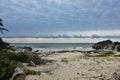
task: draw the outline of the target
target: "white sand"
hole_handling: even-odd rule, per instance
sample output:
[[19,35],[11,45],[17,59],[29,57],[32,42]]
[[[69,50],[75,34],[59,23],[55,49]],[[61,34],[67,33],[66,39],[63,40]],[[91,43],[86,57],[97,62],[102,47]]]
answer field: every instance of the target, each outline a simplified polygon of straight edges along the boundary
[[113,73],[116,72],[120,71],[120,60],[119,58],[111,57],[98,57],[100,58],[96,57],[86,57],[80,53],[76,52],[77,53],[66,53],[54,54],[47,57],[43,57],[43,58],[52,60],[56,60],[56,61],[50,64],[42,65],[35,67],[27,67],[32,70],[41,71],[41,75],[40,76],[34,75],[28,75],[26,78],[26,80],[101,80],[99,79],[106,77],[104,78],[109,78],[110,80],[114,80],[112,79],[111,78]]

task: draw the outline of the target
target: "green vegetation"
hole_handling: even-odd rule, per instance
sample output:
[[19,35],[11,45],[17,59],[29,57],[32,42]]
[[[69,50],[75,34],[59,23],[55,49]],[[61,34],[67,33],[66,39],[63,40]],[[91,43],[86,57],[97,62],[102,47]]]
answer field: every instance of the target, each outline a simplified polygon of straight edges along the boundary
[[68,59],[66,58],[62,58],[62,60],[60,61],[67,63],[68,63]]
[[27,69],[25,72],[26,72],[26,75],[41,75],[41,72],[40,71],[36,71]]
[[[9,43],[4,42],[0,36],[0,80],[7,80],[12,77],[13,73],[14,73],[14,69],[17,67],[18,67],[22,68],[23,66],[22,62],[23,63],[30,63],[28,62],[32,61],[36,64],[44,64],[48,62],[53,62],[50,60],[46,60],[42,59],[37,55],[30,53],[32,54],[21,52],[19,52],[17,53],[10,50],[11,46],[10,47]],[[40,75],[41,74],[40,71],[27,70],[27,73],[25,74],[36,74]],[[1,20],[0,18],[0,32],[3,33],[3,31],[8,31],[7,29],[3,28],[2,18]]]
[[35,62],[33,63],[40,65],[38,64],[43,64],[48,63],[46,62],[52,63],[53,60],[49,60],[41,59],[38,55],[26,53],[25,52],[21,52],[15,53],[17,52],[11,52],[8,50],[1,50],[0,53],[0,57],[4,58],[8,58],[10,60],[18,61],[24,63],[29,63],[31,61]]
[[120,57],[120,53],[119,55],[113,55],[116,57]]
[[[7,55],[7,53],[2,52],[1,50],[0,53],[0,80],[5,80],[9,79],[12,75],[14,71],[15,68],[18,67],[22,67],[23,66],[21,62],[19,61],[17,61],[11,58],[12,56]],[[8,55],[9,54],[11,53],[8,53]],[[14,57],[15,56],[13,56],[13,57]]]
[[[9,43],[4,42],[1,37],[0,39],[0,80],[6,80],[11,77],[14,71],[14,70],[17,66],[21,66],[22,64],[20,62],[13,60],[9,59],[6,54],[3,53],[7,53],[2,49],[8,49],[9,47]],[[2,19],[0,19],[0,31],[2,34],[4,30],[7,31],[9,31],[1,26],[3,26]],[[2,50],[3,50],[3,51],[2,52]],[[6,55],[6,56],[5,57],[5,55]]]
[[120,51],[120,42],[115,42],[114,41],[113,46],[114,51],[116,47],[118,49],[116,49],[119,53]]
[[91,55],[84,55],[87,57],[120,57],[120,54],[116,54],[113,52],[105,52],[107,53],[102,53]]
[[114,56],[115,53],[111,52],[105,52],[107,53],[102,53],[94,55],[87,55],[85,56],[92,57],[103,57]]
[[[15,53],[17,52],[10,52],[10,51],[6,49],[7,50],[3,49],[5,50],[1,50],[0,53],[0,80],[5,80],[11,77],[13,73],[15,68],[18,67],[23,67],[22,63],[30,63],[28,62],[33,61],[35,64],[40,65],[38,64],[52,63],[53,61],[54,60],[49,60],[41,59],[38,55],[32,54],[21,52]],[[40,76],[40,72],[33,71],[27,70],[29,71],[25,74],[39,74]]]

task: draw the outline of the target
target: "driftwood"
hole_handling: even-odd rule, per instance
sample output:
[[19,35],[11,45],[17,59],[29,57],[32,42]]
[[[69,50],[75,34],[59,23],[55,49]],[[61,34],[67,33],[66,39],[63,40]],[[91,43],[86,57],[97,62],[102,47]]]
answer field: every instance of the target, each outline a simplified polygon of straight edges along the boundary
[[25,72],[20,68],[18,66],[15,70],[15,72],[13,74],[12,78],[9,80],[25,80],[26,77]]

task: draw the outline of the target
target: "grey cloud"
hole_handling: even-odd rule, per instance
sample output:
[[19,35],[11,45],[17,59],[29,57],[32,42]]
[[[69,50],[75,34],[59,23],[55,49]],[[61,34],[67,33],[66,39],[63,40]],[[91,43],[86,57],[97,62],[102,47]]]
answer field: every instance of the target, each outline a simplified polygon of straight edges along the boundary
[[97,39],[101,38],[110,39],[120,39],[120,35],[116,35],[114,36],[110,35],[104,36],[94,35],[90,36],[76,35],[70,35],[72,36],[68,35],[64,34],[65,35],[46,35],[32,36],[7,36],[2,38],[88,38]]
[[[60,30],[61,26],[62,28],[64,27],[69,31],[73,31],[73,29],[77,30],[77,29],[79,30],[84,29],[82,30],[97,29],[106,29],[102,27],[110,27],[108,26],[114,27],[114,26],[120,29],[119,26],[120,14],[119,16],[120,10],[120,1],[118,0],[0,0],[0,8],[1,12],[0,13],[0,17],[6,20],[11,26],[17,26],[22,27],[23,25],[23,28],[27,26],[31,26],[31,22],[35,24],[35,27],[41,27],[38,29],[41,29],[40,32],[44,31],[40,28],[42,27],[43,28],[47,26],[45,25],[50,26],[46,28],[50,28],[52,29],[53,26],[58,27],[60,28],[55,28]],[[78,38],[81,37],[86,37],[84,36],[71,36],[74,37]],[[40,33],[35,30],[36,34],[38,33]],[[18,30],[19,34],[21,31]],[[26,33],[28,33],[27,31],[26,29]],[[57,31],[59,30],[55,30],[53,31]],[[21,23],[23,24],[18,24]],[[40,24],[43,23],[42,25]],[[95,28],[98,27],[100,28]],[[64,29],[63,31],[65,31]]]
[[[80,0],[74,0],[76,1],[68,0],[45,0],[47,1],[39,0],[41,1],[37,0],[28,0],[30,1],[24,0],[5,0],[7,1],[1,0],[1,1],[0,5],[5,6],[3,7],[8,6],[10,8],[14,9],[18,9],[18,11],[21,10],[19,11],[24,10],[26,12],[30,12],[31,10],[31,14],[33,12],[37,13],[42,11],[43,15],[45,13],[43,13],[44,11],[45,9],[44,8],[46,8],[50,10],[54,10],[52,9],[59,11],[59,12],[63,12],[69,14],[75,13],[75,11],[71,8],[75,8],[76,7],[80,13],[82,10],[82,12],[87,11],[92,11],[98,13],[104,12],[109,9],[110,10],[111,10],[116,6],[114,5],[119,3],[115,3],[119,0],[112,1],[114,0],[105,0],[107,1],[101,0],[82,0],[84,1]],[[59,5],[56,4],[58,3]],[[44,10],[43,10],[41,9],[44,9]],[[67,13],[66,11],[67,9]],[[39,14],[41,14],[40,12]]]

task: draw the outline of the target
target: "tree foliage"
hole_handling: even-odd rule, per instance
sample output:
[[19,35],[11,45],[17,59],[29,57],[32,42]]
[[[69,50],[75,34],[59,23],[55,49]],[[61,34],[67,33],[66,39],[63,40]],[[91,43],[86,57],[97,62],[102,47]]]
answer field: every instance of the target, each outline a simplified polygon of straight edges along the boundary
[[[10,47],[9,44],[9,43],[4,42],[0,36],[0,50],[4,49],[8,49]],[[2,34],[4,30],[7,31],[9,31],[5,28],[2,27],[4,26],[2,22],[3,21],[0,17],[0,31]]]
[[3,31],[9,31],[5,28],[2,27],[4,26],[2,21],[3,21],[0,17],[0,32],[3,33]]

